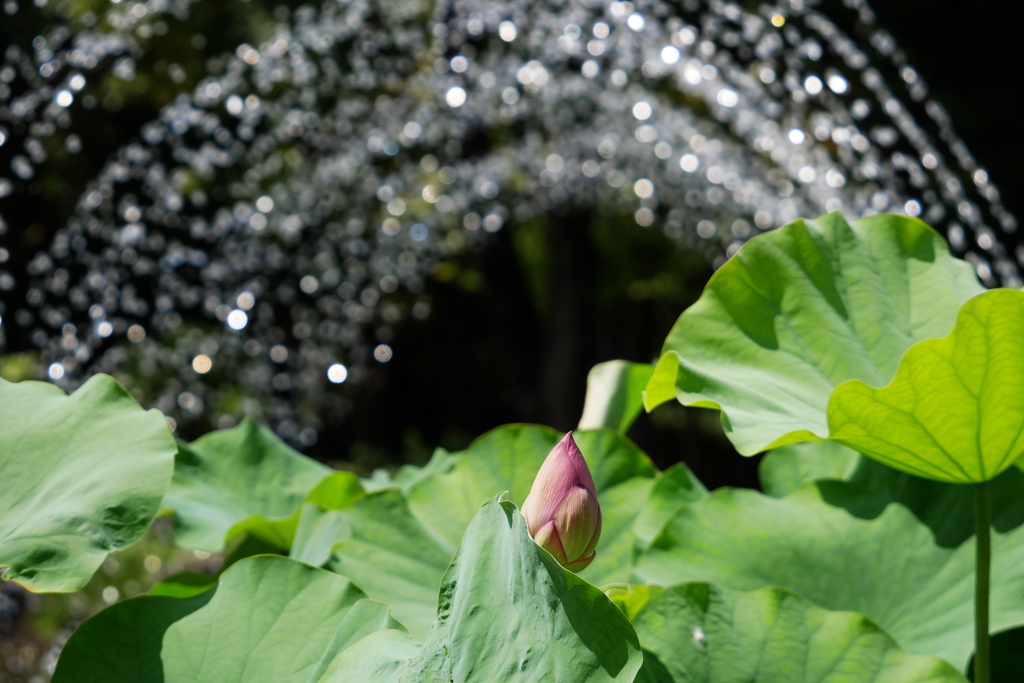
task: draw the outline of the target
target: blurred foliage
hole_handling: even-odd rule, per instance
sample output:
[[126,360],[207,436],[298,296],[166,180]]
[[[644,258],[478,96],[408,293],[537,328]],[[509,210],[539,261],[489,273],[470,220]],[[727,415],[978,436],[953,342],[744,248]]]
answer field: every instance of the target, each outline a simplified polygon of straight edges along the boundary
[[13,353],[0,356],[0,377],[11,382],[18,382],[35,377],[39,374],[39,365],[38,354],[31,352]]

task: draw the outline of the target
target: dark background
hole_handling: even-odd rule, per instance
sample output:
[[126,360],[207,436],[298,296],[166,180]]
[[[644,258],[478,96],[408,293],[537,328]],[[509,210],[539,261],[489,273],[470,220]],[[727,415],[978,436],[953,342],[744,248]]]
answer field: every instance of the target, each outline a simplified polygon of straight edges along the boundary
[[879,25],[888,29],[908,56],[910,62],[930,86],[932,95],[948,109],[957,131],[982,167],[987,169],[993,182],[999,187],[1008,209],[1019,218],[1024,215],[1024,200],[1019,191],[1024,173],[1020,158],[1024,150],[1024,129],[1020,109],[1022,89],[1024,85],[1024,37],[1021,32],[1020,16],[1013,11],[1014,4],[989,0],[962,3],[901,0],[897,2],[873,3]]

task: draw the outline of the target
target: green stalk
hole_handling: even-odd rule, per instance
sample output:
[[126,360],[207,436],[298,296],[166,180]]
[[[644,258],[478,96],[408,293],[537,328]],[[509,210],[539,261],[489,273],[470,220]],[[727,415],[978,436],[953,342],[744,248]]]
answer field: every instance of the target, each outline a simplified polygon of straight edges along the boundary
[[976,574],[975,607],[975,630],[976,646],[974,658],[974,683],[990,683],[989,608],[989,591],[991,551],[989,485],[987,481],[975,485],[976,501]]

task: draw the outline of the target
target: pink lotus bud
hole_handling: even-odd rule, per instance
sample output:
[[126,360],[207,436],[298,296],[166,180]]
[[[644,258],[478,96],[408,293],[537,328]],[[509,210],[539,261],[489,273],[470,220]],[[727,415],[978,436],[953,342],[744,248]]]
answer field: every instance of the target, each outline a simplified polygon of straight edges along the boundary
[[522,508],[529,532],[537,544],[549,552],[567,569],[577,572],[587,567],[596,555],[595,549],[601,533],[601,514],[592,475],[570,432],[551,451],[540,468]]

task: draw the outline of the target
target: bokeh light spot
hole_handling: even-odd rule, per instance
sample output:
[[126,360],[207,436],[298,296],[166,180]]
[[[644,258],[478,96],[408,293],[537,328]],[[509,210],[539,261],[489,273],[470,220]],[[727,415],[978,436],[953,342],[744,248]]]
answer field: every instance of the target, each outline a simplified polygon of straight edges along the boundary
[[345,382],[348,377],[348,370],[346,366],[339,363],[335,363],[330,366],[327,371],[327,376],[330,382],[337,384]]
[[200,374],[204,374],[210,371],[212,367],[212,361],[210,357],[204,354],[200,354],[195,357],[192,362],[192,366],[195,371]]
[[248,324],[248,317],[246,313],[239,309],[234,309],[227,315],[227,323],[230,328],[237,331],[242,329]]

